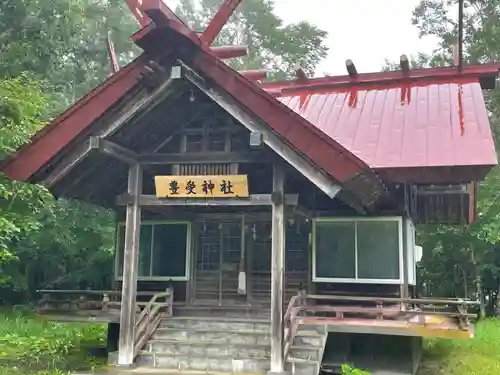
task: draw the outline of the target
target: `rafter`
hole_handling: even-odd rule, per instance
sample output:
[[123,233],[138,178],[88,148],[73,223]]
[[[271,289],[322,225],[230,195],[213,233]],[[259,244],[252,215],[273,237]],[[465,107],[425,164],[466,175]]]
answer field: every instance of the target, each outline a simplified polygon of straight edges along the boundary
[[141,27],[145,27],[150,22],[150,18],[144,13],[140,10],[140,6],[142,2],[143,1],[137,0],[126,0],[126,3],[132,13]]
[[236,45],[234,46],[224,46],[210,47],[210,52],[214,55],[220,59],[227,59],[246,56],[248,55],[248,46],[242,45]]
[[110,156],[116,159],[131,165],[138,163],[139,155],[133,151],[107,140],[103,139],[102,137],[92,136],[90,139],[90,144],[92,149],[96,149],[102,153]]
[[409,72],[410,70],[410,63],[408,57],[404,54],[403,53],[400,57],[400,66],[402,71],[405,72]]
[[215,40],[218,35],[233,13],[242,1],[243,0],[225,0],[223,4],[214,16],[200,37],[200,39],[203,43],[207,45],[211,45]]
[[351,78],[356,77],[358,74],[356,67],[352,60],[348,59],[345,64],[346,64],[346,68],[348,73]]

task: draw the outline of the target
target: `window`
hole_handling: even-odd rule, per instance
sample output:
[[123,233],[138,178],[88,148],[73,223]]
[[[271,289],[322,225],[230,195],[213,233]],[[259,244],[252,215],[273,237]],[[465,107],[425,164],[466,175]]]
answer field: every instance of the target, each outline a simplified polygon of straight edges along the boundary
[[402,278],[402,218],[385,218],[334,219],[328,218],[316,219],[314,223],[314,261],[313,280],[320,282],[354,282],[377,283],[399,283]]
[[[190,241],[190,224],[186,222],[145,222],[141,224],[139,245],[138,280],[153,280],[157,279],[184,280],[188,280],[188,272]],[[117,240],[116,277],[121,280],[123,273],[123,259],[125,236],[125,224],[121,222],[118,226]]]

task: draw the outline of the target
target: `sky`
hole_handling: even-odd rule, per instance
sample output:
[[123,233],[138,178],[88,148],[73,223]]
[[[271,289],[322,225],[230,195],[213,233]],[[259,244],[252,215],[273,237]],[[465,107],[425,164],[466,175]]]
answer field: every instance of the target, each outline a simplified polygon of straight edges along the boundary
[[[277,15],[287,23],[306,21],[329,33],[326,43],[330,50],[328,55],[318,66],[316,75],[322,76],[326,73],[331,75],[346,74],[345,65],[345,60],[350,59],[355,63],[358,72],[371,72],[380,71],[386,58],[397,62],[401,54],[413,55],[419,52],[431,53],[436,45],[436,40],[428,37],[423,39],[418,38],[418,29],[411,24],[412,11],[420,0],[274,0]],[[175,8],[176,0],[164,0],[170,7]]]

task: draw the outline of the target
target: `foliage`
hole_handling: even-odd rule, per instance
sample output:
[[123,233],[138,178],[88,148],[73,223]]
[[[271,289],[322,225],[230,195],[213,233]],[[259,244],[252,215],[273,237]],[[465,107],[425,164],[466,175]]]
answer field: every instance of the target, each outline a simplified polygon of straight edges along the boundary
[[[15,290],[21,287],[6,269],[9,264],[19,259],[12,244],[23,236],[40,228],[40,223],[33,217],[44,208],[45,203],[51,199],[50,195],[44,188],[13,181],[2,175],[0,179],[0,213],[0,288],[7,286]],[[40,89],[39,83],[32,81],[26,76],[21,76],[17,78],[0,81],[0,155],[4,157],[24,143],[38,130],[43,126],[42,118],[47,101]]]
[[13,373],[35,373],[39,375],[55,375],[66,374],[71,370],[92,370],[103,365],[103,360],[89,356],[86,348],[105,346],[106,334],[105,326],[95,325],[54,323],[38,319],[32,316],[15,313],[0,314],[0,374],[5,375]]
[[500,343],[498,339],[500,332],[500,319],[487,319],[477,324],[475,338],[470,340],[457,340],[435,339],[427,340],[424,346],[423,361],[418,375],[434,375],[441,374],[445,375],[449,374],[460,375],[495,375],[500,373]]
[[122,63],[130,60],[137,53],[128,37],[139,27],[122,0],[97,1],[93,0],[2,0],[0,4],[0,77],[16,77],[25,72],[32,72],[37,79],[44,79],[48,89],[52,94],[57,95],[56,108],[60,110],[83,95],[103,80],[110,72],[110,67],[106,44],[106,38],[110,32]]
[[[102,287],[106,280],[103,275],[110,275],[114,233],[113,216],[107,211],[81,203],[62,200],[56,201],[44,187],[10,180],[2,174],[0,180],[0,280],[0,301],[20,302],[31,294],[36,288],[53,287],[86,287],[91,286]],[[4,157],[29,140],[31,136],[46,124],[41,119],[45,117],[49,97],[41,92],[41,84],[28,75],[22,75],[17,78],[6,79],[0,82],[0,155]],[[90,285],[96,281],[99,285]]]
[[[283,21],[274,12],[274,5],[272,1],[266,0],[245,0],[237,9],[216,40],[215,45],[248,45],[250,50],[249,58],[239,59],[233,59],[228,63],[236,69],[262,69],[267,68],[272,74],[272,79],[279,79],[293,75],[294,69],[299,64],[308,74],[313,75],[316,67],[320,60],[326,56],[328,49],[324,43],[327,33],[306,22],[285,25]],[[195,30],[203,30],[220,6],[222,1],[216,0],[181,0],[176,12],[185,22]]]
[[353,367],[347,364],[343,364],[341,367],[341,369],[342,375],[370,375],[370,373],[366,371],[356,368]]
[[[495,313],[500,285],[500,193],[500,171],[498,166],[491,171],[486,180],[479,185],[477,201],[478,209],[478,219],[471,227],[428,226],[420,228],[420,240],[424,249],[424,255],[420,270],[421,279],[425,280],[427,293],[432,295],[447,296],[466,296],[479,299],[482,303],[482,314]],[[458,0],[422,0],[413,13],[413,22],[417,27],[421,35],[431,35],[439,38],[439,45],[431,56],[420,55],[420,60],[416,62],[415,66],[434,66],[453,65],[453,46],[456,42],[458,26],[457,20]],[[497,59],[500,54],[500,46],[498,42],[500,26],[500,1],[496,0],[466,1],[464,25],[464,55],[465,63],[480,63]],[[490,118],[496,140],[500,134],[500,88],[485,93],[485,100],[490,111]]]

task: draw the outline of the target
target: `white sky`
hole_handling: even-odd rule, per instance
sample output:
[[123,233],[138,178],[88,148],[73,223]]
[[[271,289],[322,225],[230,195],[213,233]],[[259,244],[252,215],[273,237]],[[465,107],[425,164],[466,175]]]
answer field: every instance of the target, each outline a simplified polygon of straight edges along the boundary
[[[420,0],[275,0],[276,14],[287,23],[305,20],[328,32],[327,44],[330,49],[329,54],[318,66],[317,75],[330,74],[346,74],[345,65],[345,60],[350,59],[354,61],[358,72],[369,72],[380,71],[386,57],[391,60],[398,61],[401,54],[413,55],[419,52],[431,53],[436,43],[434,39],[430,38],[419,39],[416,27],[411,24],[412,11]],[[163,0],[174,9],[176,0]]]

